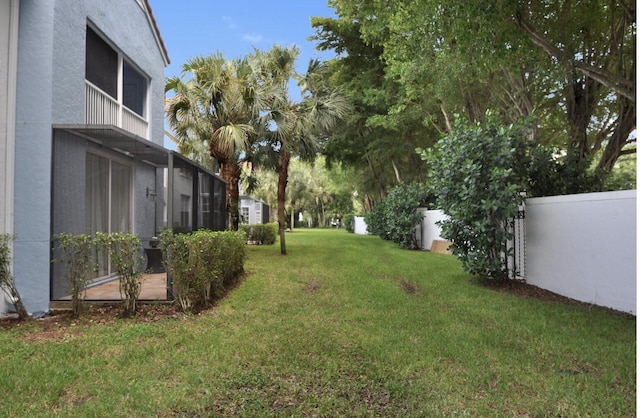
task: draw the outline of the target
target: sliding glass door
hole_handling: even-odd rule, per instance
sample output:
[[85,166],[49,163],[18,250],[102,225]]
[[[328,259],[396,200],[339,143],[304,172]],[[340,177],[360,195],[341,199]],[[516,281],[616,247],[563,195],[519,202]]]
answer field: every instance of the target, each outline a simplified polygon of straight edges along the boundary
[[[126,232],[131,231],[132,206],[131,202],[132,180],[132,167],[126,164],[88,152],[86,162],[86,197],[85,206],[86,230],[89,235],[98,232]],[[98,278],[110,276],[109,264],[105,254],[96,254],[99,262]]]

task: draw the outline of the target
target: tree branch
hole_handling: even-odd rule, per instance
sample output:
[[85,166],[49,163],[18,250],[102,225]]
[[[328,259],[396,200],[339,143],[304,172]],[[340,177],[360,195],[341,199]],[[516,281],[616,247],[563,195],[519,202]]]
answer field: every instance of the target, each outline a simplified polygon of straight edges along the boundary
[[550,55],[571,65],[578,71],[597,82],[627,98],[635,104],[635,86],[633,81],[619,76],[604,69],[595,67],[574,59],[568,54],[554,44],[542,34],[529,22],[520,14],[516,14],[515,19],[516,25],[530,35],[533,42],[544,50]]

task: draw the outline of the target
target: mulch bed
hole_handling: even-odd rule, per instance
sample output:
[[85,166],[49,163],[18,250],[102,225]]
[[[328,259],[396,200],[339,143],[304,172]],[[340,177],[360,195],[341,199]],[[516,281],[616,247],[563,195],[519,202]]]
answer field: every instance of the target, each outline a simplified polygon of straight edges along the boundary
[[597,310],[632,319],[636,319],[634,315],[613,309],[575,300],[552,292],[527,283],[523,280],[499,280],[477,279],[472,279],[473,283],[490,289],[499,292],[508,293],[520,297],[558,303],[566,305],[586,307],[592,310]]

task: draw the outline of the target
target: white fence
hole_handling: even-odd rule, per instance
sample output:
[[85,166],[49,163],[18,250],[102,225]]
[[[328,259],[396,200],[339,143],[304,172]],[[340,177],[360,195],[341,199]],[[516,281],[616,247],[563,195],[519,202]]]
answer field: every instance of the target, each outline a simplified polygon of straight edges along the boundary
[[357,234],[364,235],[368,234],[367,227],[363,217],[356,216],[355,218],[354,216],[354,233]]
[[525,275],[528,283],[577,300],[636,314],[636,191],[613,192],[536,198],[526,200],[526,264]]

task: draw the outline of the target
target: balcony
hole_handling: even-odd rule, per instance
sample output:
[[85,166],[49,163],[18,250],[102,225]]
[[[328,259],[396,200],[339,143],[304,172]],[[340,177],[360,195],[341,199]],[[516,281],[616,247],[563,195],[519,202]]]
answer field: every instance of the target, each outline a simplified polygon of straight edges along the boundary
[[85,123],[91,125],[114,125],[145,139],[149,139],[149,129],[147,120],[137,114],[104,92],[89,81],[85,79]]

